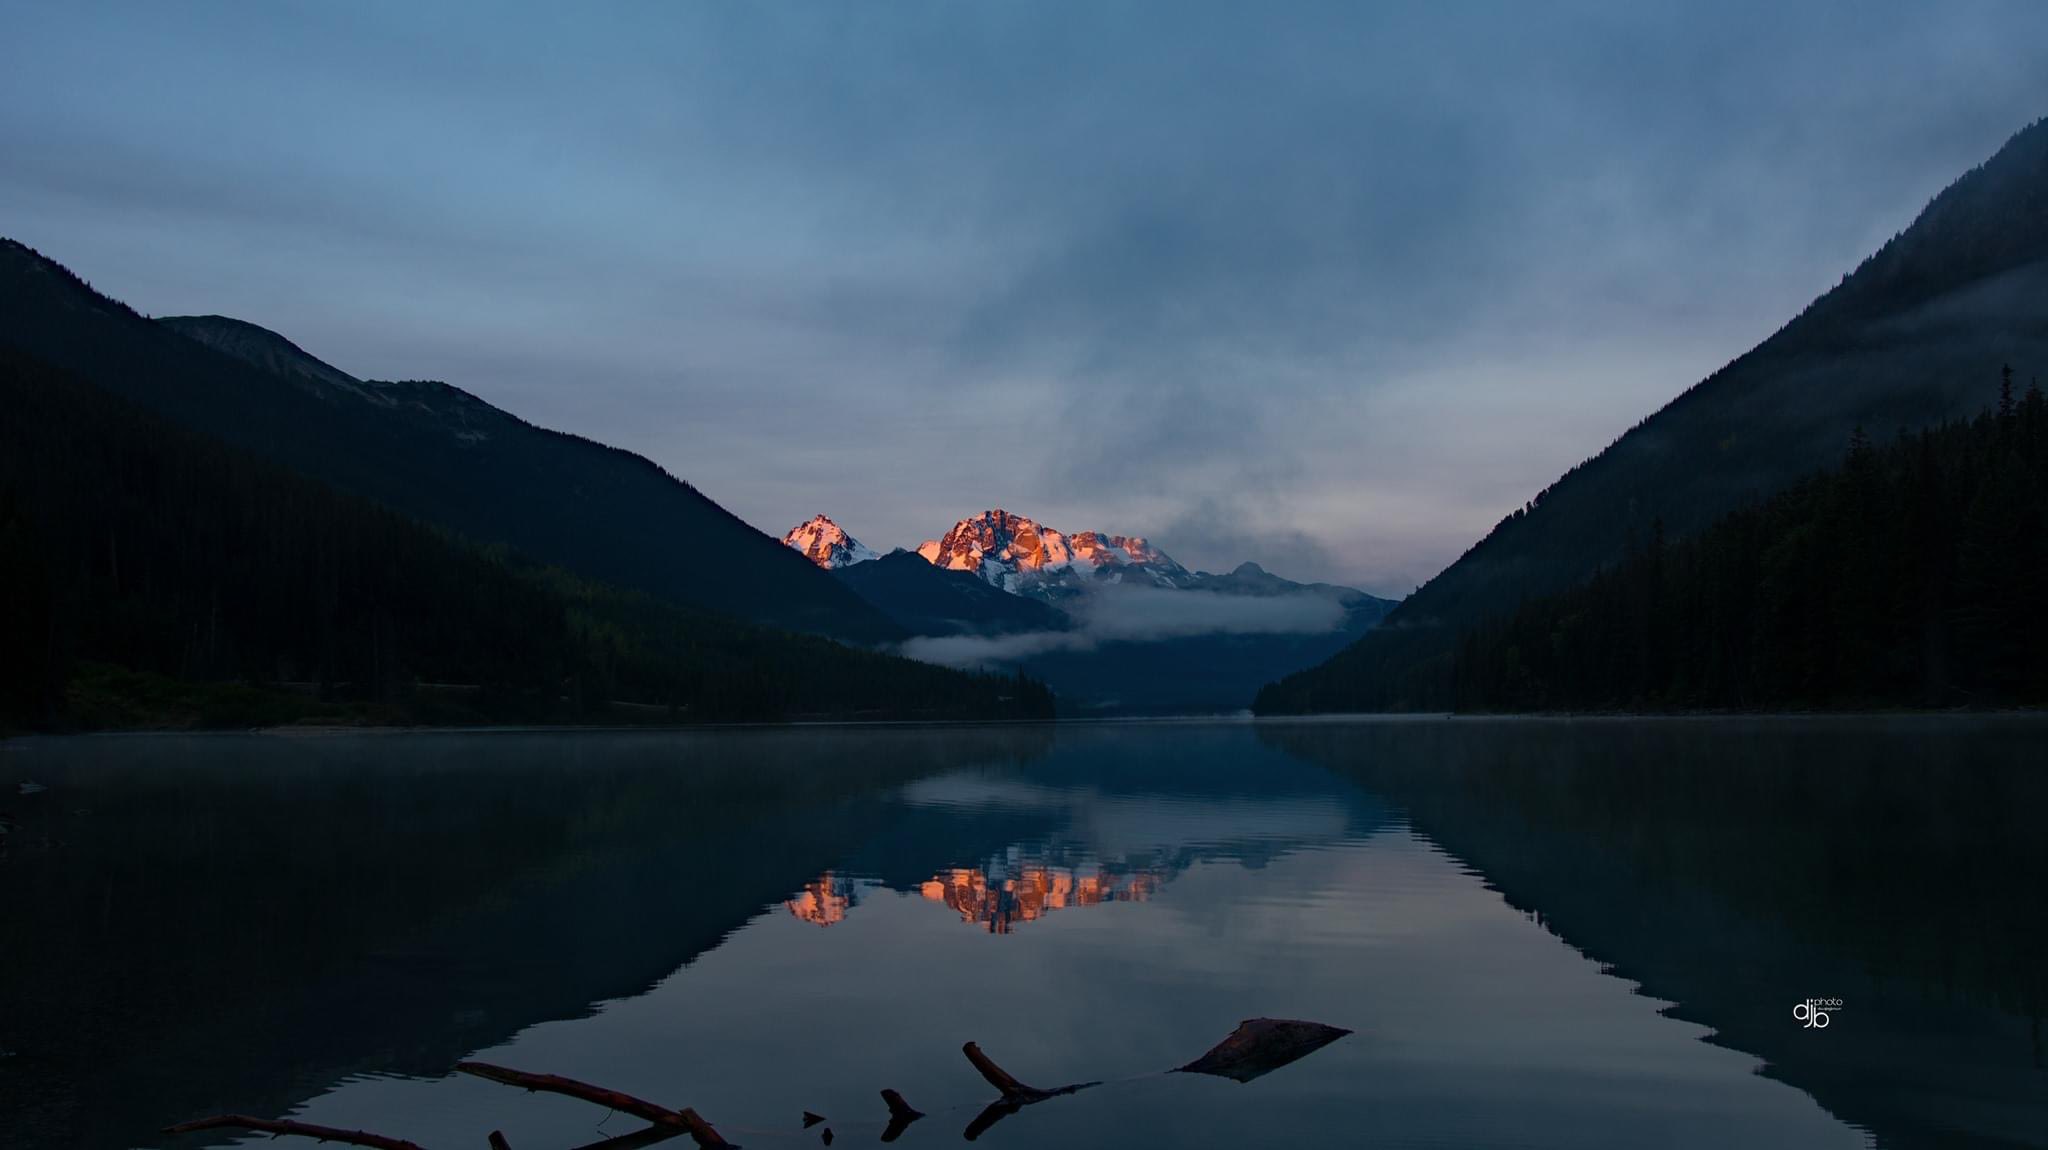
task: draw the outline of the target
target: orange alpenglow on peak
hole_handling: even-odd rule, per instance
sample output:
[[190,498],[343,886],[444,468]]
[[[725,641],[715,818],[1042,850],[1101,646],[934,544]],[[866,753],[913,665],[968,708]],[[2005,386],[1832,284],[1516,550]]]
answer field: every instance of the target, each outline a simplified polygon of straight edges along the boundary
[[960,521],[937,542],[935,556],[927,558],[937,566],[980,573],[985,559],[993,559],[1008,566],[1033,571],[1072,563],[1073,555],[1065,536],[1034,521],[998,508]]
[[879,558],[877,553],[849,535],[827,516],[820,514],[790,530],[782,539],[785,544],[798,551],[819,567],[829,570]]
[[1179,586],[1191,574],[1144,538],[1088,531],[1069,536],[1027,517],[996,508],[956,523],[942,538],[921,543],[916,552],[935,566],[971,572],[1007,591],[1064,577],[1120,579],[1127,571],[1162,586]]

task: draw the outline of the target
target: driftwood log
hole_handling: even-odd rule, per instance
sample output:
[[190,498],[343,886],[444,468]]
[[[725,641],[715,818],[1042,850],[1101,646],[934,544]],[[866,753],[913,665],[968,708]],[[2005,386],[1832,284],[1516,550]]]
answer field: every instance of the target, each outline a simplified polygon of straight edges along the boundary
[[1198,1059],[1175,1069],[1175,1073],[1200,1073],[1248,1082],[1300,1059],[1349,1034],[1350,1030],[1307,1021],[1257,1018],[1243,1021],[1234,1032]]

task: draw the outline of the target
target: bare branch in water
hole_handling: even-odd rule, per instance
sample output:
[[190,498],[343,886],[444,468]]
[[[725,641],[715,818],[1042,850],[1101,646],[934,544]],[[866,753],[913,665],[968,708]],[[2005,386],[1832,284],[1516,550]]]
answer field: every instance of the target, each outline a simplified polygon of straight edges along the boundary
[[880,1093],[890,1113],[890,1120],[880,1139],[884,1143],[894,1142],[913,1123],[924,1115],[909,1104],[900,1093],[892,1089],[883,1089]]
[[1003,1118],[1015,1113],[1024,1106],[1098,1085],[1094,1082],[1075,1083],[1047,1090],[1030,1086],[1021,1082],[998,1065],[979,1048],[977,1043],[970,1041],[964,1045],[963,1052],[970,1062],[983,1077],[1000,1092],[1001,1097],[986,1108],[972,1121],[962,1135],[968,1140],[974,1140]]
[[177,1134],[220,1129],[243,1129],[267,1133],[274,1136],[295,1135],[312,1138],[319,1141],[340,1142],[378,1150],[423,1150],[416,1143],[357,1130],[353,1131],[284,1119],[265,1119],[236,1114],[223,1114],[165,1127],[165,1134]]
[[1099,1083],[1093,1082],[1076,1083],[1048,1090],[1032,1087],[1022,1083],[982,1052],[976,1043],[969,1041],[962,1050],[970,1062],[985,1079],[997,1088],[1005,1100],[1026,1104],[1074,1092]]
[[577,1150],[637,1150],[683,1136],[687,1133],[683,1128],[651,1125],[635,1131],[606,1138],[577,1148]]
[[[557,1075],[533,1073],[467,1060],[454,1066],[457,1071],[507,1085],[571,1097],[648,1121],[648,1128],[594,1142],[581,1150],[634,1150],[688,1134],[701,1150],[737,1150],[692,1108],[672,1109],[628,1094]],[[1172,1072],[1214,1075],[1246,1083],[1294,1062],[1353,1032],[1305,1020],[1249,1019],[1200,1058]],[[219,1129],[239,1129],[351,1144],[371,1150],[423,1150],[416,1143],[361,1131],[352,1131],[289,1120],[224,1114],[166,1127],[167,1135]],[[988,1057],[974,1041],[962,1046],[967,1060],[1001,1094],[970,1122],[963,1135],[971,1141],[1023,1107],[1100,1084],[1086,1081],[1046,1090],[1023,1083]],[[891,1117],[880,1141],[893,1142],[923,1115],[892,1088],[880,1091]],[[489,1150],[511,1150],[503,1132],[493,1131],[488,1135]],[[802,1117],[806,1130],[824,1121],[822,1117],[806,1110]],[[821,1137],[828,1144],[833,1139],[829,1126]]]
[[531,1073],[481,1062],[466,1061],[457,1064],[455,1070],[504,1084],[521,1087],[528,1090],[562,1094],[638,1117],[657,1126],[679,1129],[690,1134],[699,1147],[732,1147],[713,1127],[690,1108],[675,1110],[617,1091],[557,1075]]

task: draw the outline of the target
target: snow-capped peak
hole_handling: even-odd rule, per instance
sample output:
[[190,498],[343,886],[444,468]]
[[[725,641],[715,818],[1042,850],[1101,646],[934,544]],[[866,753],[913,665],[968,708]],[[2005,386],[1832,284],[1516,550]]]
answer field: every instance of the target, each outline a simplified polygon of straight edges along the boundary
[[1127,576],[1162,586],[1179,586],[1189,575],[1184,568],[1141,538],[1085,532],[1070,537],[1026,517],[996,508],[960,521],[941,539],[920,544],[916,552],[936,566],[972,572],[991,584],[1013,592],[1073,590],[1086,578],[1120,583]]
[[830,570],[878,558],[877,553],[850,536],[831,519],[821,514],[791,529],[782,539],[785,544],[797,550],[819,567]]
[[1069,566],[1074,558],[1064,536],[1029,519],[997,508],[957,522],[928,552],[923,545],[918,549],[933,565],[976,573],[992,583],[1003,585],[1000,574]]

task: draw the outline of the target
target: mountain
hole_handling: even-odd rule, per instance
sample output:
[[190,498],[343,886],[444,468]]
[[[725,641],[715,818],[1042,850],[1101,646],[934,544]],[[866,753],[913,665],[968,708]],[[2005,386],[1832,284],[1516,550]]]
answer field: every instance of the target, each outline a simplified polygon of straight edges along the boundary
[[923,718],[1042,717],[1052,702],[1036,685],[957,672],[689,609],[538,566],[501,548],[483,548],[193,431],[8,347],[0,351],[0,556],[0,727],[259,726],[293,721],[407,723],[704,721],[836,716]]
[[152,321],[95,291],[66,269],[17,242],[0,239],[0,342],[120,395],[177,423],[473,540],[504,545],[577,574],[695,607],[775,626],[860,642],[887,642],[903,634],[887,617],[808,562],[645,458],[576,436],[539,428],[445,383],[363,381],[313,358],[273,332],[221,316]]
[[1860,440],[1839,468],[1805,479],[1760,505],[1737,510],[1676,544],[1654,536],[1640,551],[1576,588],[1526,601],[1512,613],[1468,631],[1458,648],[1449,704],[1459,711],[1835,709],[2039,706],[2048,702],[2048,612],[2041,611],[2041,589],[2048,586],[2048,397],[2036,386],[2019,395],[2008,380],[1995,410],[1876,446]]
[[908,632],[919,636],[988,635],[1068,629],[1072,621],[1061,611],[1045,602],[1016,595],[965,571],[936,567],[917,553],[899,549],[881,557],[822,514],[789,530],[783,542],[826,570]]
[[1307,594],[1331,599],[1341,605],[1347,613],[1369,616],[1368,622],[1376,622],[1395,606],[1395,601],[1380,598],[1350,587],[1325,583],[1299,583],[1268,572],[1256,563],[1247,561],[1225,574],[1195,572],[1183,585],[1189,588],[1228,595],[1262,597]]
[[782,541],[819,567],[828,571],[877,559],[877,553],[851,537],[829,518],[821,514],[789,530]]
[[957,522],[942,538],[921,543],[916,552],[936,567],[969,572],[1004,590],[1055,601],[1085,589],[1091,582],[1140,584],[1167,587],[1185,586],[1192,577],[1186,569],[1141,538],[1086,531],[1070,537],[1024,517],[997,508]]
[[1737,507],[1760,501],[1807,474],[1836,463],[1858,427],[1875,440],[1975,413],[2002,363],[2048,364],[2048,119],[2017,133],[1997,154],[1941,192],[1908,228],[1767,340],[1693,387],[1502,520],[1488,535],[1408,599],[1376,630],[1322,666],[1288,677],[1260,696],[1261,712],[1444,708],[1450,696],[1456,645],[1471,628],[1512,611],[1522,600],[1578,585],[1660,531],[1674,537],[1690,534]]
[[1395,604],[1346,586],[1288,581],[1249,561],[1224,574],[1190,571],[1142,538],[1088,531],[1068,536],[1025,516],[995,508],[959,522],[941,538],[870,561],[856,558],[865,548],[822,514],[793,529],[784,539],[914,635],[957,641],[907,648],[949,664],[994,670],[1019,670],[1053,688],[1064,711],[1077,714],[1214,712],[1242,709],[1264,683],[1326,659],[1375,626]]
[[843,583],[912,634],[930,636],[973,634],[990,635],[1067,630],[1073,623],[1060,609],[1040,600],[1009,593],[969,573],[935,567],[914,552],[898,550],[875,560],[838,566],[832,573]]
[[258,325],[220,315],[158,317],[156,322],[182,335],[257,366],[277,376],[292,381],[314,394],[328,388],[351,392],[372,403],[389,406],[389,401],[382,391],[311,355],[284,337]]

